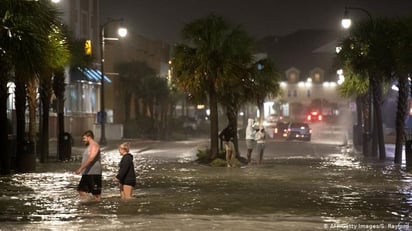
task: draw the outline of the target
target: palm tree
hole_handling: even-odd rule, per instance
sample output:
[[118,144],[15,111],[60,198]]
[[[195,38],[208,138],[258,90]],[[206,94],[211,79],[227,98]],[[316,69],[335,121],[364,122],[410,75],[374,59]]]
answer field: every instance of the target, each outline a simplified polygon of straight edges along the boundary
[[[242,105],[248,102],[255,103],[262,113],[264,100],[267,96],[271,95],[276,96],[279,90],[279,86],[278,83],[279,77],[272,61],[268,58],[263,58],[265,59],[257,60],[251,64],[251,60],[246,60],[250,63],[239,63],[233,72],[238,75],[226,78],[225,81],[219,91],[219,102],[226,110],[226,115],[230,126],[236,131],[237,129],[238,113]],[[237,157],[240,156],[238,145],[238,139],[236,135],[234,141]]]
[[257,62],[252,66],[253,76],[254,76],[253,83],[251,91],[252,95],[252,98],[256,103],[260,112],[259,124],[263,124],[263,103],[267,96],[271,96],[276,97],[280,91],[280,87],[278,83],[280,77],[278,72],[274,64],[271,59],[265,58]]
[[245,33],[237,27],[233,27],[221,17],[214,14],[211,14],[203,18],[196,20],[188,24],[183,28],[182,35],[185,43],[175,45],[172,63],[173,67],[173,81],[178,87],[192,96],[197,99],[207,100],[209,104],[210,114],[210,134],[211,146],[210,159],[216,158],[218,151],[218,93],[221,89],[220,86],[224,86],[225,79],[234,76],[240,76],[236,67],[243,63],[250,63],[251,57],[250,50],[247,49],[249,44],[241,44],[247,40],[243,37]]
[[[369,102],[368,97],[369,83],[367,79],[358,76],[352,72],[350,68],[347,67],[347,64],[343,64],[343,73],[345,73],[345,80],[342,85],[338,88],[340,93],[343,97],[350,98],[352,97],[356,99],[357,121],[357,129],[365,128],[367,126],[363,126],[367,123],[369,116],[368,118],[369,112],[368,114],[369,107],[367,106]],[[353,137],[355,145],[359,145],[360,140],[356,133],[361,130],[356,130]]]
[[[7,84],[11,79],[10,70],[11,72],[11,66],[10,59],[1,47],[3,46],[0,45],[0,120],[3,121],[8,121],[7,114],[7,100],[9,95],[8,90]],[[0,175],[9,174],[11,171],[11,147],[12,147],[8,139],[8,134],[9,130],[7,126],[8,124],[4,122],[0,123],[0,139],[4,145],[3,148],[4,151],[0,154]],[[5,33],[0,34],[0,44],[2,43],[2,39]]]
[[407,77],[411,70],[410,63],[410,37],[410,21],[408,26],[408,21],[396,19],[379,19],[372,22],[358,25],[351,33],[351,37],[345,40],[343,44],[344,52],[341,57],[355,73],[362,73],[368,76],[373,90],[373,100],[376,119],[375,123],[376,134],[378,135],[379,155],[380,159],[386,159],[384,145],[382,123],[382,116],[380,108],[382,91],[382,82],[387,82],[397,77],[398,78],[399,90],[398,107],[396,123],[396,134],[395,163],[401,163],[402,142],[404,137],[404,120],[406,113],[407,89]]
[[[396,64],[395,72],[398,79],[398,84],[399,92],[397,109],[396,124],[396,130],[395,163],[402,163],[402,158],[403,140],[405,136],[405,118],[407,114],[408,96],[409,89],[408,76],[410,77],[412,72],[412,47],[410,42],[412,39],[412,17],[408,17],[401,20],[394,20],[393,25],[397,34],[397,43],[393,44],[393,53],[397,61]],[[409,163],[411,158],[406,158],[407,163],[406,164],[410,166],[412,163]]]
[[49,46],[45,48],[46,51],[43,57],[43,64],[39,74],[40,79],[39,80],[40,87],[39,88],[41,107],[41,116],[40,143],[40,162],[44,162],[48,159],[49,147],[49,116],[50,104],[52,96],[53,90],[53,74],[59,83],[59,75],[64,67],[68,64],[69,58],[69,53],[67,41],[66,36],[63,31],[61,27],[56,27],[59,25],[53,25],[54,29],[49,37]]
[[168,112],[170,112],[169,104],[173,104],[174,100],[170,98],[171,94],[167,81],[167,79],[156,76],[156,71],[147,64],[148,63],[137,61],[133,61],[129,62],[124,62],[116,65],[116,70],[119,74],[120,91],[120,97],[124,100],[126,107],[124,107],[125,119],[126,123],[132,122],[130,109],[132,105],[135,109],[135,115],[139,118],[147,119],[151,122],[146,124],[145,133],[153,137],[167,137],[167,125]]
[[[125,112],[125,119],[127,123],[130,119],[131,112],[130,110],[132,102],[136,109],[136,115],[141,116],[143,110],[140,109],[140,103],[142,100],[149,92],[154,90],[147,87],[145,83],[149,78],[153,78],[155,75],[155,70],[147,65],[145,62],[135,61],[127,62],[120,63],[116,65],[116,70],[119,74],[120,89],[122,89],[121,93],[121,97],[125,100],[126,107],[124,108]],[[135,98],[134,102],[131,100]]]
[[[7,35],[2,41],[2,46],[13,64],[13,67],[15,79],[16,121],[17,165],[16,163],[17,171],[32,171],[35,167],[35,162],[33,150],[27,150],[28,147],[26,143],[25,124],[26,99],[29,83],[34,83],[38,75],[41,65],[41,57],[45,56],[45,49],[48,45],[49,39],[52,29],[52,25],[58,25],[58,19],[57,12],[49,1],[20,1],[6,0],[2,2],[2,10],[1,14],[3,18],[2,23],[2,27],[7,29]],[[31,134],[27,138],[30,143],[34,143],[35,139],[32,129]],[[36,121],[30,120],[32,125]],[[28,108],[37,108],[32,105]],[[32,99],[31,103],[36,103]],[[30,124],[29,128],[34,128]],[[23,155],[27,153],[32,155]],[[34,90],[29,91],[34,93]]]
[[[66,60],[68,54],[66,52],[66,45],[68,49],[70,61],[69,62],[71,67],[90,67],[92,63],[93,59],[92,55],[85,54],[84,49],[85,39],[78,39],[74,38],[69,30],[66,25],[60,25],[60,32],[54,36],[59,36],[61,40],[59,44],[56,44],[58,49],[63,52],[60,57],[55,64],[63,64]],[[57,142],[58,150],[58,156],[60,159],[64,159],[63,155],[64,149],[64,134],[65,130],[64,125],[64,116],[65,88],[66,86],[64,69],[59,65],[54,67],[52,80],[52,88],[53,92],[56,97],[57,107],[57,122],[58,144]]]
[[[386,158],[383,135],[382,120],[382,116],[380,107],[381,103],[382,88],[381,81],[387,81],[392,78],[392,73],[394,69],[394,60],[390,47],[393,42],[393,28],[387,19],[376,19],[378,20],[365,22],[358,25],[353,28],[349,37],[343,41],[342,51],[338,54],[349,67],[356,73],[358,73],[362,76],[367,76],[369,80],[370,94],[372,94],[374,110],[373,111],[376,118],[374,127],[377,131],[372,133],[377,135],[377,145],[374,141],[372,148],[373,154],[376,154],[376,145],[379,149],[379,153],[381,160]],[[367,123],[366,126],[369,132],[372,124]],[[366,143],[364,141],[364,149]]]

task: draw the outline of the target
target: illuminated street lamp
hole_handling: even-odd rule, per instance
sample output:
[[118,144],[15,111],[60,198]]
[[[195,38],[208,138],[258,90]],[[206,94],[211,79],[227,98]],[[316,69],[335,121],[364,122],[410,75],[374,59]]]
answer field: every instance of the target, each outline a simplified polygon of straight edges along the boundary
[[[101,35],[100,33],[101,51],[101,89],[100,94],[101,92],[100,103],[100,117],[101,129],[100,144],[104,145],[108,142],[106,140],[105,131],[106,115],[104,102],[104,58],[104,51],[105,41],[110,40],[117,40],[120,38],[111,38],[105,37],[105,28],[108,24],[116,22],[118,22],[122,23],[124,19],[108,19],[108,21],[102,25],[100,27]],[[127,34],[127,29],[123,27],[119,27],[118,30],[118,35],[121,37],[125,37]]]
[[372,21],[372,17],[370,13],[365,9],[357,7],[345,7],[344,16],[341,21],[341,24],[343,28],[347,29],[351,26],[352,22],[351,18],[349,16],[349,10],[356,10],[361,11],[367,14],[370,20]]

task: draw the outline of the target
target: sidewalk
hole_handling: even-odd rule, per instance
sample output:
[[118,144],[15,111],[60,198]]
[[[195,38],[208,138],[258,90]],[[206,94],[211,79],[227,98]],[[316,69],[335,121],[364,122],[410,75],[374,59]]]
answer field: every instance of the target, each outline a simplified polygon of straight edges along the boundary
[[[140,152],[147,149],[149,145],[153,143],[158,141],[151,140],[135,139],[124,139],[120,140],[107,140],[107,144],[105,145],[101,145],[101,151],[117,149],[117,148],[120,144],[124,142],[128,142],[134,147],[139,147],[138,153],[139,152]],[[80,137],[75,137],[77,138],[74,138],[73,146],[71,148],[71,160],[75,161],[77,160],[81,160],[82,156],[83,153],[85,149],[85,145],[82,142]],[[53,158],[57,158],[57,139],[54,138],[49,140],[49,157]]]

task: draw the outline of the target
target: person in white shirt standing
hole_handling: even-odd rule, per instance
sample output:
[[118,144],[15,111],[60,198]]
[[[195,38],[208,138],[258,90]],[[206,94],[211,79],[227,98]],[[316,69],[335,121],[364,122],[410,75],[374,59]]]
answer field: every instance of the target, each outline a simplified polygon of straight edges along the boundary
[[256,142],[255,137],[256,131],[254,127],[254,120],[250,118],[248,120],[248,124],[247,124],[245,137],[246,141],[247,151],[247,161],[249,165],[251,162],[251,160],[252,152],[256,145]]

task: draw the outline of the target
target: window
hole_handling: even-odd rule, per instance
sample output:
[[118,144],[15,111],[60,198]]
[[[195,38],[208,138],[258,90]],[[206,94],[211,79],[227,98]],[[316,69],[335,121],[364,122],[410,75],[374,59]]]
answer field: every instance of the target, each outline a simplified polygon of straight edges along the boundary
[[315,82],[321,82],[321,74],[317,72],[314,74],[314,78]]
[[88,37],[89,21],[88,15],[84,12],[82,12],[81,15],[81,31],[82,37]]
[[67,93],[66,97],[67,97],[66,111],[73,113],[93,113],[97,112],[97,97],[98,91],[96,85],[81,83],[69,84],[67,88]]
[[289,75],[289,82],[291,82],[292,83],[297,82],[297,74],[295,72],[291,72]]

